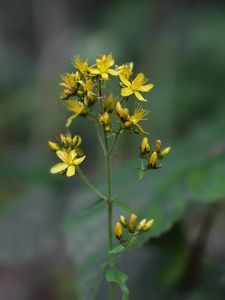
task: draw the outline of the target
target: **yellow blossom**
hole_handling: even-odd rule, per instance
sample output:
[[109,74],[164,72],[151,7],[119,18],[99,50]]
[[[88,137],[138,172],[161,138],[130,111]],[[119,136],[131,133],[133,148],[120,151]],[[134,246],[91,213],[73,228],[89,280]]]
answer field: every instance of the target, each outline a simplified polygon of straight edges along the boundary
[[123,231],[121,224],[122,223],[117,222],[115,225],[114,232],[117,239],[120,239],[122,237]]
[[60,87],[61,85],[64,89],[63,93],[61,94],[61,98],[63,99],[67,99],[72,95],[74,95],[77,91],[79,84],[80,79],[80,75],[77,71],[76,73],[68,73],[66,74],[61,77],[63,81],[63,82],[60,83]]
[[108,80],[109,76],[109,75],[118,76],[119,72],[111,68],[114,64],[114,60],[111,53],[108,55],[103,55],[99,58],[96,59],[96,68],[94,67],[90,67],[89,70],[90,74],[93,75],[99,75],[101,76],[103,80]]
[[132,124],[136,127],[139,133],[143,135],[143,134],[147,134],[148,133],[144,131],[142,127],[138,124],[140,121],[144,120],[145,116],[150,112],[145,109],[139,106],[135,108],[134,114],[130,116],[130,120]]
[[80,115],[85,116],[87,112],[86,113],[86,109],[84,103],[81,102],[77,100],[72,100],[72,99],[67,102],[67,106],[70,111],[74,113],[74,115],[70,116],[67,120],[66,127],[69,127],[74,119],[78,116]]
[[109,117],[109,113],[106,111],[101,115],[100,115],[99,119],[99,123],[102,125],[108,125],[109,123],[109,119],[110,121]]
[[67,151],[65,150],[60,150],[56,152],[57,156],[62,160],[62,163],[59,163],[54,166],[50,169],[50,172],[53,174],[66,172],[66,176],[70,177],[74,175],[75,175],[76,167],[77,166],[83,162],[86,156],[81,157],[77,158],[77,154],[76,150]]
[[60,140],[64,145],[64,146],[68,148],[69,147],[78,147],[80,146],[82,142],[82,138],[78,135],[75,135],[73,138],[70,132],[66,132],[66,134],[61,134],[59,135],[60,139]]
[[161,145],[162,143],[160,139],[158,139],[157,141],[156,139],[154,151],[156,151],[158,154],[160,151]]
[[133,94],[135,95],[138,100],[142,101],[146,101],[146,99],[139,93],[142,92],[146,92],[150,91],[153,87],[153,84],[146,84],[145,86],[146,81],[145,77],[143,73],[139,73],[133,81],[131,82],[123,75],[120,76],[121,81],[124,86],[121,90],[121,94],[123,97],[127,97]]
[[120,118],[122,122],[128,121],[130,117],[129,114],[129,110],[126,108],[124,108],[122,107],[120,102],[118,101],[117,100],[116,107],[116,112],[119,117]]
[[75,68],[76,67],[82,74],[86,75],[88,71],[88,65],[87,60],[85,60],[81,59],[78,55],[76,58],[75,56],[73,63]]
[[119,71],[119,75],[120,79],[124,77],[125,79],[129,80],[129,79],[132,74],[133,68],[133,64],[132,62],[127,64],[122,65],[117,68],[117,71]]

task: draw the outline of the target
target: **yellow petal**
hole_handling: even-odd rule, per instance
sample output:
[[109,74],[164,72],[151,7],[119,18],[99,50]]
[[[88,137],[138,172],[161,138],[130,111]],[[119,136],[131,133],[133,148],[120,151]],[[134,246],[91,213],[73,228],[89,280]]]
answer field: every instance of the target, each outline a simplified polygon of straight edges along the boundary
[[127,88],[122,88],[121,91],[121,96],[126,97],[132,94],[133,94],[133,92],[130,88],[126,87]]
[[108,72],[110,75],[117,76],[119,75],[119,72],[115,70],[111,69],[109,69]]
[[69,155],[72,161],[77,155],[77,153],[75,149],[74,149],[70,151],[69,154]]
[[59,163],[55,165],[50,169],[50,173],[54,174],[59,173],[65,170],[68,166],[67,164],[63,163]]
[[100,74],[100,71],[98,69],[94,68],[90,68],[88,69],[90,73],[96,75]]
[[59,151],[56,152],[57,156],[64,162],[66,162],[68,156],[66,152],[64,151],[59,150]]
[[149,84],[141,86],[138,90],[143,92],[147,92],[151,90],[153,88],[153,84]]
[[73,165],[72,165],[68,166],[68,168],[66,174],[67,177],[70,177],[75,175],[75,166]]
[[101,76],[103,80],[108,80],[109,77],[107,73],[102,73]]
[[83,156],[83,157],[78,158],[73,161],[74,165],[78,165],[82,163],[86,157],[87,156]]
[[124,75],[120,74],[120,76],[119,76],[121,81],[124,85],[128,87],[131,86],[131,82],[128,81]]
[[148,100],[144,99],[144,97],[138,92],[134,92],[134,93],[138,100],[142,101],[146,101]]

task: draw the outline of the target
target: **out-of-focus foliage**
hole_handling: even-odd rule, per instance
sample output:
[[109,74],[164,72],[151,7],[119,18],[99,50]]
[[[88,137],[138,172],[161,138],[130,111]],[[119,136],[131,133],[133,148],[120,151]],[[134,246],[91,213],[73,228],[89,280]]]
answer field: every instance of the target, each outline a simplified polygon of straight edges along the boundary
[[[166,144],[172,144],[173,148],[163,169],[146,175],[142,181],[119,200],[129,205],[118,203],[115,212],[115,219],[123,208],[126,212],[131,207],[138,211],[140,218],[148,214],[157,220],[147,239],[140,240],[140,244],[145,243],[143,250],[139,249],[120,262],[130,275],[127,284],[135,300],[141,295],[155,299],[166,299],[183,295],[190,300],[223,299],[224,292],[225,246],[223,240],[225,184],[225,140],[224,136],[225,92],[224,88],[225,66],[225,37],[224,1],[127,1],[68,1],[33,1],[23,0],[15,3],[0,1],[0,104],[1,154],[0,161],[1,229],[0,266],[13,266],[18,270],[27,268],[27,263],[32,274],[43,274],[47,268],[57,274],[44,278],[44,286],[58,286],[52,293],[54,300],[62,294],[69,299],[75,294],[71,289],[72,282],[79,286],[81,298],[85,300],[96,294],[98,299],[105,299],[101,280],[104,267],[106,240],[104,205],[74,179],[66,180],[60,177],[52,177],[47,173],[53,162],[47,147],[48,138],[58,134],[68,114],[57,101],[60,91],[58,87],[59,75],[68,70],[74,53],[91,59],[103,53],[113,52],[117,62],[132,61],[149,77],[154,86],[149,103],[150,119],[146,129],[157,134],[149,138],[154,140],[160,135]],[[138,136],[130,142],[126,139],[118,148],[119,155],[113,160],[115,179],[113,183],[115,194],[137,171],[137,163],[128,159],[138,154]],[[94,130],[74,122],[74,134],[78,133],[85,137],[83,142],[88,158],[85,171],[91,179],[99,183],[99,189],[105,189],[101,176],[104,169],[99,160],[99,151],[94,142]],[[199,240],[203,246],[196,264],[200,267],[195,273],[199,276],[195,281],[189,270],[195,246]],[[204,221],[205,210],[212,211],[213,219],[207,234],[202,234],[201,225]],[[52,256],[52,262],[48,265],[44,259]],[[124,174],[120,172],[120,165],[125,166]],[[74,271],[68,267],[74,260]],[[10,282],[10,288],[16,283]],[[200,240],[205,235],[205,242]],[[100,292],[96,292],[99,284]],[[93,293],[94,282],[96,289]]]

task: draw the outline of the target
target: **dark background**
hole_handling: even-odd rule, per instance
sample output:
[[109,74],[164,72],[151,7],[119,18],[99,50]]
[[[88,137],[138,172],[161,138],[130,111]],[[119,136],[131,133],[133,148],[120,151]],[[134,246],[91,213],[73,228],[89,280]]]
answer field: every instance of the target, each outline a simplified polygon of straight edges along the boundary
[[[70,179],[49,175],[49,168],[57,161],[47,147],[47,141],[54,138],[63,130],[68,113],[58,100],[60,91],[59,83],[61,74],[72,71],[71,62],[73,56],[79,54],[93,62],[96,56],[112,52],[117,64],[133,61],[135,65],[135,72],[144,72],[155,86],[149,97],[150,118],[144,127],[151,132],[151,140],[159,137],[168,145],[172,145],[172,152],[159,172],[148,175],[138,187],[133,189],[126,199],[141,216],[147,213],[156,219],[155,229],[148,235],[153,238],[142,248],[129,253],[120,265],[129,275],[128,285],[131,291],[131,299],[225,299],[225,244],[224,240],[225,156],[224,120],[225,110],[225,1],[108,1],[37,1],[33,0],[7,1],[0,0],[0,142],[1,148],[0,171],[0,300],[68,300],[77,299],[77,293],[81,295],[79,299],[88,300],[94,295],[92,288],[102,277],[99,266],[103,259],[98,250],[105,251],[106,238],[104,212],[95,209],[82,214],[82,210],[86,208],[95,200],[76,176]],[[92,180],[101,184],[104,170],[102,155],[93,132],[86,122],[74,122],[73,132],[81,134],[84,139],[83,147],[88,156],[83,169]],[[122,141],[117,149],[119,153],[114,162],[116,173],[115,188],[127,182],[137,154],[137,137],[127,141]],[[106,299],[104,284],[100,282],[100,289],[96,299]],[[125,166],[124,173],[119,170]]]

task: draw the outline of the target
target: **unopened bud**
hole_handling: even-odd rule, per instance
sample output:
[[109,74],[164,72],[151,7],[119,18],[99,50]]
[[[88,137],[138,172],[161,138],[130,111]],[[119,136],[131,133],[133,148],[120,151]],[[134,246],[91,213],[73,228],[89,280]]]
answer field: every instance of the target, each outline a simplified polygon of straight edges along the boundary
[[145,225],[147,221],[146,217],[145,219],[142,220],[138,225],[138,230],[141,231],[143,230]]
[[127,121],[125,122],[124,123],[124,127],[128,129],[132,126],[132,122],[131,121]]
[[57,143],[50,141],[48,141],[48,144],[51,150],[56,151],[60,149],[60,148]]
[[169,153],[171,149],[170,145],[169,147],[167,147],[161,151],[160,156],[160,158],[165,158],[163,157],[167,156],[168,152]]
[[156,166],[158,155],[156,151],[154,151],[151,155],[148,162],[148,166],[151,168],[155,168]]
[[109,121],[109,115],[107,111],[103,113],[99,118],[99,123],[102,125],[108,125]]
[[132,213],[130,217],[129,226],[129,230],[132,234],[135,230],[135,227],[137,219],[137,216],[136,215]]
[[156,139],[155,146],[154,152],[155,150],[158,154],[160,150],[160,148],[162,143],[160,139],[158,139],[157,141]]
[[145,231],[149,231],[153,225],[154,223],[154,219],[152,219],[148,221],[144,226],[143,230]]
[[78,135],[76,135],[74,136],[72,142],[73,140],[73,145],[77,147],[79,147],[80,146],[82,142],[82,138]]
[[145,136],[142,140],[140,147],[140,151],[142,155],[147,154],[145,153],[150,153],[150,146],[148,142],[148,138],[146,137]]
[[122,214],[120,217],[120,221],[122,225],[126,226],[126,220],[124,216]]
[[115,225],[114,232],[117,239],[120,239],[122,237],[123,231],[122,226],[120,222],[117,222]]

